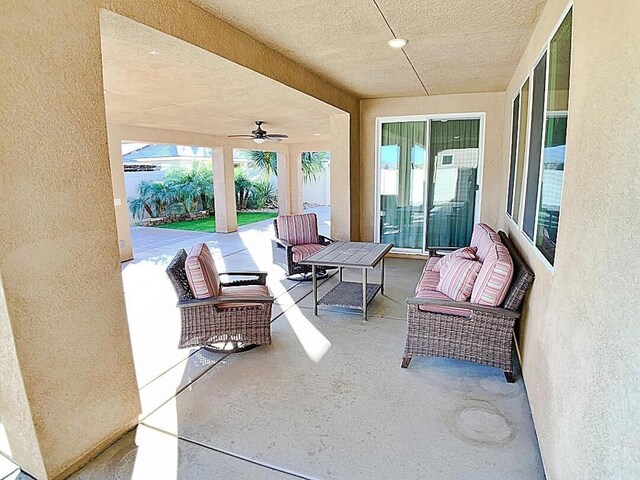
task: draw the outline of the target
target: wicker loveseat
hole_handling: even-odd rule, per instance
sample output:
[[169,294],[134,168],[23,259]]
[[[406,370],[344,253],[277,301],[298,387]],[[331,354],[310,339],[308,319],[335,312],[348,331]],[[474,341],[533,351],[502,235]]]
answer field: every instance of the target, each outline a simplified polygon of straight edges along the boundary
[[[271,344],[271,333],[270,326],[272,305],[274,301],[266,284],[267,272],[234,272],[218,273],[212,256],[205,243],[195,244],[188,256],[184,249],[179,250],[166,270],[178,297],[177,306],[180,310],[182,324],[179,348],[186,348],[200,346],[213,350],[236,351],[252,346]],[[229,281],[222,281],[226,277]]]
[[431,356],[455,358],[496,367],[503,371],[508,382],[514,382],[512,354],[514,343],[514,326],[519,317],[525,296],[535,278],[533,273],[504,232],[495,233],[489,226],[478,224],[474,230],[471,246],[477,249],[477,260],[483,262],[482,268],[488,267],[494,251],[508,251],[512,265],[512,274],[510,282],[504,286],[506,293],[502,292],[503,298],[498,306],[489,306],[467,301],[455,301],[436,290],[441,275],[433,269],[439,258],[435,256],[431,257],[425,266],[414,298],[407,298],[407,335],[402,367],[407,368],[413,356]]
[[[317,252],[334,241],[318,233],[317,217],[315,213],[306,213],[305,214],[279,215],[273,222],[275,237],[272,242],[273,263],[281,266],[286,272],[288,277],[300,276],[304,279],[311,279],[307,274],[311,273],[312,267],[299,263],[305,258]],[[326,269],[335,267],[320,268],[318,273],[320,277],[326,274]]]

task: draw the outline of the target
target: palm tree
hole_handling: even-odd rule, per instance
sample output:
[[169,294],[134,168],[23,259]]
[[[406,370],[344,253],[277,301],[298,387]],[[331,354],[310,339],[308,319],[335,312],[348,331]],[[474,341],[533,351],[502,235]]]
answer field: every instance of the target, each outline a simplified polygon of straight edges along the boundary
[[155,206],[154,217],[161,217],[166,216],[167,207],[174,202],[174,198],[175,194],[170,186],[165,181],[152,181],[150,182],[142,181],[139,186],[140,198],[144,199],[147,203]]
[[196,160],[192,164],[191,169],[175,167],[168,172],[165,182],[172,188],[178,202],[184,207],[186,212],[189,213],[198,209],[198,203],[200,203],[203,209],[213,209],[214,188],[213,185],[213,175],[211,167]]
[[[327,152],[303,152],[301,160],[303,176],[304,181],[307,182],[316,179],[318,175],[324,171],[326,167],[326,162],[328,158]],[[264,177],[268,179],[271,174],[277,176],[277,154],[274,152],[250,151],[249,156],[254,167],[261,171]]]
[[328,157],[327,152],[303,152],[301,160],[302,165],[303,179],[306,183],[311,180],[316,180],[317,176],[325,170]]
[[277,154],[274,152],[267,152],[252,150],[249,154],[250,159],[254,167],[261,171],[265,178],[269,178],[272,174],[277,176]]

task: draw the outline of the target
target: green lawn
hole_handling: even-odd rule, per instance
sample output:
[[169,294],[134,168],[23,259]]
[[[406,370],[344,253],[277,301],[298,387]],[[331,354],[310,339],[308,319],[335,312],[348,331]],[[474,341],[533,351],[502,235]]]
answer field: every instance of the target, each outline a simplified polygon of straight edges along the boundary
[[[158,228],[164,228],[191,231],[215,232],[215,218],[211,217],[204,219],[189,221],[176,222],[162,225],[158,225]],[[237,212],[237,216],[238,226],[245,225],[277,217],[277,212]]]

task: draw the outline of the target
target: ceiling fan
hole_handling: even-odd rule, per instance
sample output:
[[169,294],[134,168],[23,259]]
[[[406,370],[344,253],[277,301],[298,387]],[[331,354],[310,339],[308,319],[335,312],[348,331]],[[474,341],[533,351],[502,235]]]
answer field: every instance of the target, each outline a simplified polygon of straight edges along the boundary
[[256,121],[257,128],[252,131],[250,135],[229,135],[229,138],[239,138],[252,139],[255,143],[260,144],[264,143],[265,141],[274,142],[279,142],[283,139],[288,138],[288,135],[282,134],[268,134],[268,132],[262,129],[261,126],[264,122],[262,121]]

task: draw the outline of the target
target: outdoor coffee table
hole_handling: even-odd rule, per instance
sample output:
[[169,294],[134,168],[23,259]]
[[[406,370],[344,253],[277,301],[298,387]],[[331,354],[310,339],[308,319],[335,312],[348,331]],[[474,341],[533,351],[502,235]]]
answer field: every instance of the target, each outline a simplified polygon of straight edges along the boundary
[[[357,309],[361,309],[365,322],[367,319],[367,307],[379,290],[384,295],[384,258],[394,245],[387,243],[345,242],[335,242],[306,258],[300,263],[312,266],[314,315],[317,315],[318,304]],[[338,267],[340,271],[339,283],[319,300],[317,293],[317,268],[324,266]],[[344,267],[351,268],[358,268],[362,270],[362,283],[342,281],[342,271]],[[381,283],[368,284],[367,277],[368,270],[375,268],[381,261]]]

